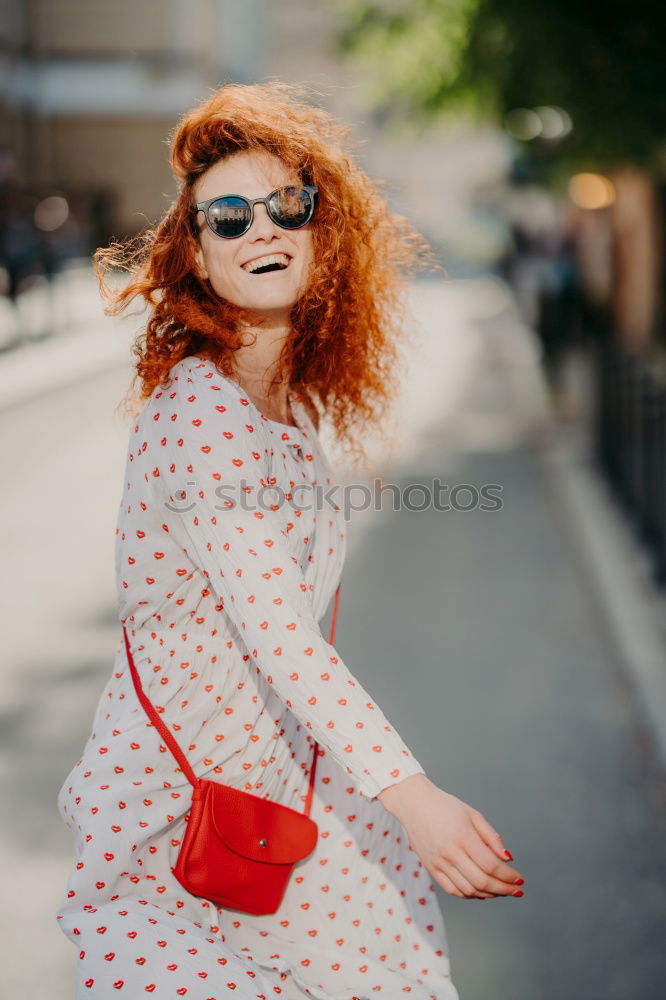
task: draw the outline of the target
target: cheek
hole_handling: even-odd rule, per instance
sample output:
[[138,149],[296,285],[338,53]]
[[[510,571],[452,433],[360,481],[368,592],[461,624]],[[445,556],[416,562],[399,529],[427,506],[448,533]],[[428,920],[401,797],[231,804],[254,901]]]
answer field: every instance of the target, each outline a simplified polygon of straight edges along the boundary
[[303,274],[306,279],[309,276],[314,262],[314,246],[311,232],[303,233],[304,240],[299,248],[301,252],[303,261]]
[[231,276],[233,272],[233,268],[223,247],[219,248],[215,248],[215,252],[207,252],[205,259],[206,267],[211,283],[216,291],[222,291],[231,287]]

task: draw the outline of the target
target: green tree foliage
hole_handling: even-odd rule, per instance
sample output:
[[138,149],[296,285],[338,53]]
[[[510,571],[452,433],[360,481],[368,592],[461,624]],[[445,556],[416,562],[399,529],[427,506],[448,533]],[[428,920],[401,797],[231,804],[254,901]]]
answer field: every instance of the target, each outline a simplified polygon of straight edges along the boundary
[[343,26],[339,39],[340,50],[361,59],[371,77],[370,103],[384,118],[427,122],[447,111],[461,108],[474,117],[493,116],[501,121],[506,113],[518,107],[559,106],[572,118],[573,129],[557,146],[557,157],[571,164],[603,167],[628,160],[664,173],[666,112],[665,48],[666,6],[662,0],[398,0],[339,0],[343,9]]

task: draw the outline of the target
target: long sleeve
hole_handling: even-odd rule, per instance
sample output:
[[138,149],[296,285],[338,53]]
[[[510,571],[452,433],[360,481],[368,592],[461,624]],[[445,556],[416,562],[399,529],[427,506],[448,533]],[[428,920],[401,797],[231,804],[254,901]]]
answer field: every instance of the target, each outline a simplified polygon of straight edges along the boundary
[[151,410],[146,415],[145,435],[151,435],[152,468],[149,478],[165,529],[201,572],[242,639],[255,665],[285,704],[355,781],[363,794],[372,800],[383,788],[424,770],[331,644],[326,641],[313,614],[307,586],[275,503],[275,493],[262,503],[258,493],[270,485],[270,464],[263,429],[252,424],[235,388],[205,366],[176,365],[177,374],[170,391],[151,401]]

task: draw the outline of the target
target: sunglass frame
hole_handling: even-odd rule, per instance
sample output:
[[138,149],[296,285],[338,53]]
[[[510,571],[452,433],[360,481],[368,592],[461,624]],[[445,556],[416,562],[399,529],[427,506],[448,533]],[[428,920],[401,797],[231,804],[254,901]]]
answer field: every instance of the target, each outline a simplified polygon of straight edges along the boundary
[[[301,185],[299,189],[308,192],[311,198],[309,215],[299,226],[284,226],[272,216],[269,202],[282,188],[276,189],[263,198],[252,199],[236,194],[228,194],[211,198],[203,202],[196,204],[196,212],[204,212],[206,223],[215,236],[222,239],[233,239],[238,238],[248,232],[254,222],[254,205],[261,203],[265,205],[270,219],[277,225],[287,231],[292,231],[302,228],[310,222],[314,214],[316,203],[316,196],[319,190],[317,186],[307,185]],[[250,209],[250,214],[248,224],[242,232],[232,236],[225,235],[216,231],[209,217],[209,209],[211,205],[224,198],[236,198],[246,203]],[[283,185],[283,187],[290,187],[295,185]]]

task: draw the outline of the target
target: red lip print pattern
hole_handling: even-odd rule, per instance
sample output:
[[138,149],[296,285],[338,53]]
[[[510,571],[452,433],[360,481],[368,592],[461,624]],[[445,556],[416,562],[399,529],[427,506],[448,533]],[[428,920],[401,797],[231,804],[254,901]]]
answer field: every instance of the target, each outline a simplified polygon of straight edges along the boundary
[[[76,856],[58,913],[59,927],[77,946],[79,996],[107,1000],[110,995],[198,1000],[335,997],[389,1000],[404,993],[412,1000],[459,1000],[450,976],[444,924],[432,881],[405,839],[403,830],[375,798],[384,787],[424,769],[321,631],[320,623],[339,581],[347,545],[343,511],[332,506],[311,510],[277,504],[275,489],[299,499],[298,485],[332,487],[334,477],[299,393],[289,395],[298,428],[266,420],[237,384],[218,373],[212,363],[191,356],[172,366],[170,386],[157,388],[142,409],[131,431],[116,536],[118,616],[125,624],[145,690],[185,749],[197,773],[302,810],[314,738],[320,745],[312,813],[321,831],[315,851],[297,867],[278,913],[253,919],[189,895],[173,877],[172,868],[186,828],[192,790],[134,697],[120,628],[116,656],[83,753],[66,778],[58,795],[59,812],[76,837]],[[251,504],[263,490],[264,504]],[[339,614],[344,622],[344,586]]]

